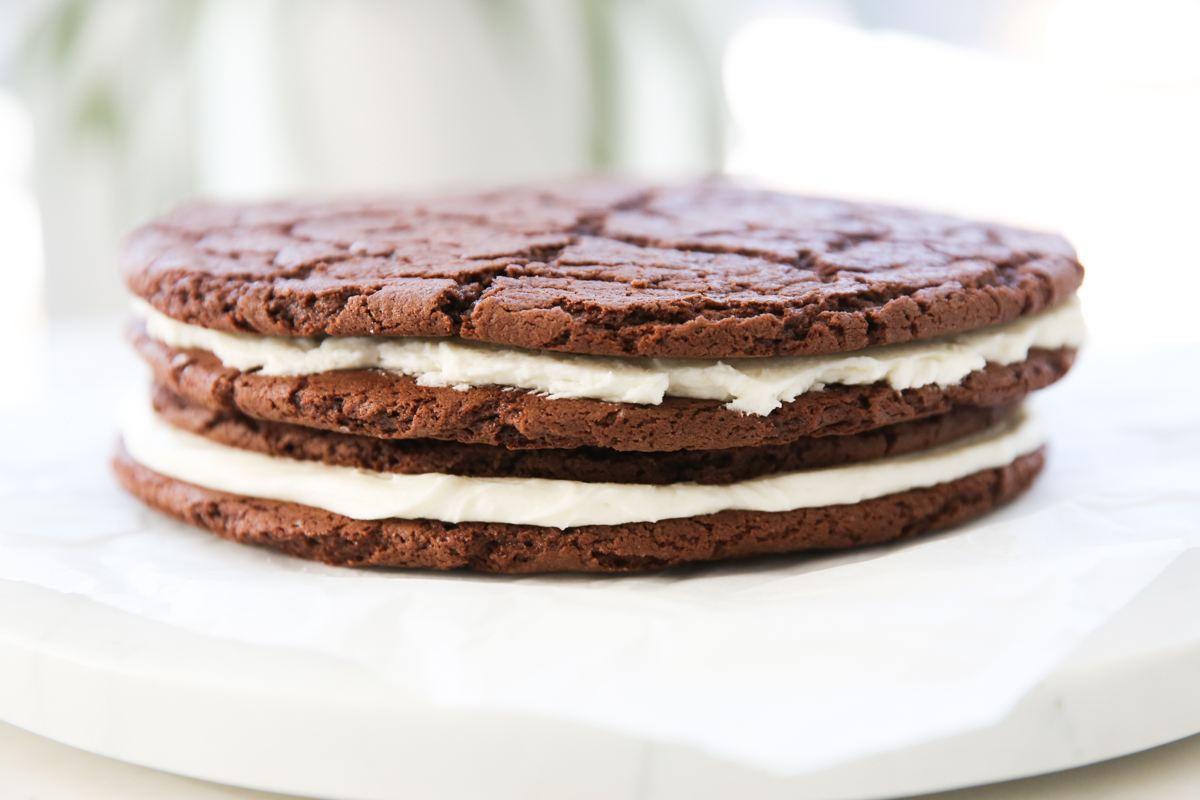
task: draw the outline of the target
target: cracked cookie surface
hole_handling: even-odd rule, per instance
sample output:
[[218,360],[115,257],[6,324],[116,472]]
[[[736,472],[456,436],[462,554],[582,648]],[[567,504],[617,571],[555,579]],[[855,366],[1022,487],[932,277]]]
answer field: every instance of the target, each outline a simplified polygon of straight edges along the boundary
[[1057,236],[883,206],[799,197],[716,182],[661,187],[614,180],[590,180],[421,199],[192,206],[175,211],[132,234],[123,252],[122,267],[129,289],[163,313],[184,322],[221,330],[278,335],[453,336],[521,347],[606,355],[683,358],[718,358],[841,352],[982,328],[1038,312],[1066,300],[1081,284],[1083,272],[1070,245]]

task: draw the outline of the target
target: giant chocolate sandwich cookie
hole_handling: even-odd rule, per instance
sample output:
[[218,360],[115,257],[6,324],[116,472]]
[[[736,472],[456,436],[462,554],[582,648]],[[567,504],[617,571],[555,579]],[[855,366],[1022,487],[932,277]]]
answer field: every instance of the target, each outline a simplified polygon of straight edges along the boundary
[[466,195],[367,202],[204,205],[181,209],[134,233],[123,256],[126,281],[137,297],[131,338],[154,372],[153,403],[130,415],[116,469],[126,488],[152,505],[224,536],[334,563],[514,571],[646,569],[700,560],[870,544],[958,523],[1016,495],[1030,484],[1043,462],[1042,435],[1019,401],[1067,373],[1084,332],[1075,293],[1083,274],[1070,246],[1058,237],[891,208],[803,198],[713,182],[671,187],[584,181]]

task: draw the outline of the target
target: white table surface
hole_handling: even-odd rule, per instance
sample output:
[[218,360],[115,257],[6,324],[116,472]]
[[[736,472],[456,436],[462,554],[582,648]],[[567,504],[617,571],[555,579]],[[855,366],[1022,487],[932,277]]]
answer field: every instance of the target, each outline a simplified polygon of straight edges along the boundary
[[[63,745],[0,722],[0,800],[218,800],[265,800],[287,796],[235,788],[177,776],[119,762]],[[1149,800],[1193,800],[1200,796],[1200,735],[1170,745],[1075,770],[988,786],[924,796],[941,800]]]

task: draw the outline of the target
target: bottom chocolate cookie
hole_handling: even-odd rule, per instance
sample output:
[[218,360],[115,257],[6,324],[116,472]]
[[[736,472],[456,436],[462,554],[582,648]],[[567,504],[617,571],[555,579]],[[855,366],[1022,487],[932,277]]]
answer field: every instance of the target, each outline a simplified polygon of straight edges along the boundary
[[338,565],[444,569],[465,568],[483,572],[522,573],[565,571],[632,571],[658,569],[693,562],[871,545],[908,537],[962,523],[1020,495],[1031,485],[1044,464],[1044,447],[1020,456],[1011,462],[928,487],[898,492],[850,504],[813,507],[777,512],[729,510],[712,514],[656,521],[563,528],[513,524],[394,519],[361,520],[296,503],[242,496],[204,488],[167,477],[135,462],[122,446],[114,461],[114,470],[125,489],[152,507],[229,539],[273,548],[291,555]]

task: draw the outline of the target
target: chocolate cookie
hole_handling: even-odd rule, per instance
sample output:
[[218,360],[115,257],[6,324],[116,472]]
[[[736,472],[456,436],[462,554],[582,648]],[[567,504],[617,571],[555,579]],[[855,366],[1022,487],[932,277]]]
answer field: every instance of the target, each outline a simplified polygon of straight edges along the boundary
[[628,451],[707,450],[787,444],[802,437],[853,434],[891,424],[942,414],[958,406],[989,407],[1011,404],[1061,378],[1074,362],[1074,349],[1033,350],[1025,361],[1006,366],[988,365],[957,384],[895,391],[886,385],[834,386],[802,395],[769,415],[750,415],[730,410],[719,402],[670,397],[659,405],[620,404],[587,399],[550,399],[533,392],[495,387],[422,387],[413,378],[376,370],[359,370],[302,376],[269,376],[226,368],[213,354],[198,350],[180,351],[151,339],[135,326],[133,343],[152,367],[156,381],[193,403],[260,419],[386,439],[425,438],[503,446],[511,449],[597,447]]
[[198,205],[176,211],[132,234],[121,259],[126,282],[134,293],[176,320],[221,330],[283,335],[454,336],[528,348],[637,357],[712,358],[833,353],[978,329],[1058,305],[1077,289],[1084,274],[1070,245],[1056,236],[882,206],[798,197],[714,182],[666,188],[596,180],[455,196],[364,202]]
[[128,420],[125,442],[114,464],[123,486],[150,505],[229,538],[331,563],[511,572],[644,570],[698,561],[875,544],[959,523],[1014,497],[1028,487],[1043,465],[1042,431],[1016,407],[1027,394],[1059,380],[1071,368],[1084,328],[1074,293],[1084,274],[1071,248],[1059,237],[896,208],[790,196],[717,181],[672,186],[595,179],[460,195],[385,200],[190,206],[134,232],[121,259],[126,281],[140,299],[130,339],[154,372],[154,410]]
[[118,478],[126,490],[154,508],[232,540],[275,548],[294,556],[343,565],[441,569],[464,568],[487,572],[527,573],[553,571],[631,571],[660,569],[690,562],[749,557],[807,550],[826,550],[877,544],[958,524],[1002,504],[1026,490],[1043,466],[1044,452],[1040,449],[1002,467],[983,470],[951,482],[888,495],[854,504],[775,512],[724,511],[716,514],[655,522],[564,529],[494,523],[444,523],[432,520],[359,520],[298,504],[245,497],[199,487],[162,476],[134,462],[122,449],[113,463]]
[[496,446],[421,439],[383,439],[258,420],[236,412],[211,409],[181,397],[163,385],[153,387],[154,411],[174,426],[225,445],[275,456],[375,471],[405,474],[436,473],[478,477],[508,477],[657,485],[686,482],[715,485],[728,484],[765,475],[834,466],[927,450],[984,430],[1011,415],[1014,405],[979,408],[964,406],[941,415],[893,425],[850,436],[803,437],[786,445],[724,449],[659,452],[620,451],[594,447],[514,450]]

